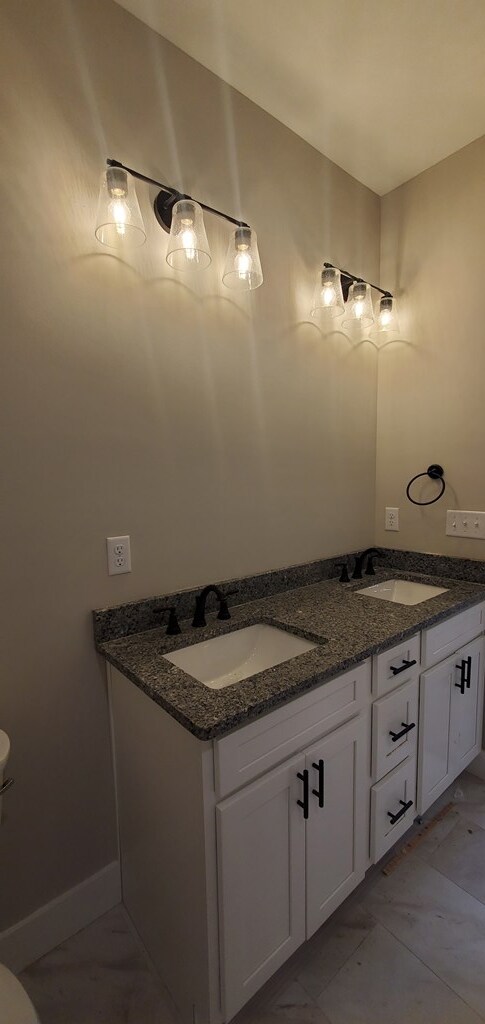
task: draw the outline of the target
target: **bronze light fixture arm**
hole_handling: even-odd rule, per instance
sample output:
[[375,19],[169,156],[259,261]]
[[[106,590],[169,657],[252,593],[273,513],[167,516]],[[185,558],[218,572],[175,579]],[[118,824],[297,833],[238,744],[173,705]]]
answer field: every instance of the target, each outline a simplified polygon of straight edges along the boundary
[[202,202],[173,188],[135,170],[112,158],[108,158],[106,162],[108,166],[119,168],[126,171],[133,177],[148,184],[158,187],[161,191],[154,200],[154,208],[157,219],[163,228],[169,232],[172,218],[172,207],[179,199],[192,199],[204,210],[222,218],[238,227],[249,228],[248,224]]
[[383,296],[391,298],[393,297],[391,292],[380,287],[370,282],[366,282],[363,278],[359,277],[344,269],[337,267],[333,264],[325,261],[323,265],[326,268],[339,270],[342,281],[342,289],[345,301],[347,301],[348,291],[352,283],[368,283],[371,288],[381,293]]
[[146,183],[154,185],[158,187],[169,195],[176,195],[178,191],[166,185],[133,169],[114,159],[107,158],[106,162],[108,166],[120,168],[128,172],[132,176]]

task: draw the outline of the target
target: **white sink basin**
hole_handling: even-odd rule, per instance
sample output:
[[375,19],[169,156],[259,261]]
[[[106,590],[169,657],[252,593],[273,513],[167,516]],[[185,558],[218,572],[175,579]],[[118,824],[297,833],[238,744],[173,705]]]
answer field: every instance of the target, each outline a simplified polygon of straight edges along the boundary
[[188,674],[212,689],[220,689],[233,684],[313,649],[316,645],[280,629],[264,624],[256,624],[179,650],[164,657]]
[[415,605],[441,594],[447,592],[447,588],[442,588],[404,580],[398,579],[382,582],[355,592],[362,595],[405,605]]

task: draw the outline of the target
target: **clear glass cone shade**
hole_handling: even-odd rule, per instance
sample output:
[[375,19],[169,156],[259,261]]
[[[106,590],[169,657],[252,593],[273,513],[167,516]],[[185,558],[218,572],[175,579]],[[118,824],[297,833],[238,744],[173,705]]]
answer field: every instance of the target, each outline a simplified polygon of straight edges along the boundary
[[374,315],[372,306],[370,285],[364,282],[354,282],[350,287],[345,312],[344,325],[356,324],[366,328],[374,322]]
[[95,234],[98,241],[105,245],[115,248],[123,248],[131,246],[140,246],[145,242],[146,234],[133,180],[130,174],[121,168],[110,167],[102,174],[97,212]]
[[377,329],[381,332],[392,332],[398,330],[399,328],[396,312],[396,305],[393,296],[382,296],[379,301],[376,315]]
[[261,285],[263,281],[263,277],[257,243],[256,233],[252,229],[244,227],[238,227],[231,236],[228,248],[222,280],[227,287],[239,290],[253,290]]
[[203,269],[209,266],[211,262],[211,255],[204,224],[203,211],[199,204],[193,200],[181,199],[174,204],[172,212],[172,220],[166,259],[167,263],[176,270],[183,271]]
[[311,312],[312,318],[323,321],[339,317],[344,313],[344,301],[342,292],[340,272],[337,268],[324,268],[319,275],[315,290]]

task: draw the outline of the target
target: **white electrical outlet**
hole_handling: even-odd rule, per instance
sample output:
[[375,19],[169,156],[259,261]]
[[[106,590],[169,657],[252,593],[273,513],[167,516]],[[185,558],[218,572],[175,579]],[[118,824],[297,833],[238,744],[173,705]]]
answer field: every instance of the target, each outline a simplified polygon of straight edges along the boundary
[[399,531],[399,508],[386,507],[385,512],[385,530],[390,531]]
[[477,539],[485,539],[485,512],[475,511],[451,510],[447,510],[446,517],[446,534],[450,536],[455,536],[472,538]]
[[131,572],[131,561],[130,536],[123,536],[119,537],[106,537],[107,547],[108,575],[111,575]]

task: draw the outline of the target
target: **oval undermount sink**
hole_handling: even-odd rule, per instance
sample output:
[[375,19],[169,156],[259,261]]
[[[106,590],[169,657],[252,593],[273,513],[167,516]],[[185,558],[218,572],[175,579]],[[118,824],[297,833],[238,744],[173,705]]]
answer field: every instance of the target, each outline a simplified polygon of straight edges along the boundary
[[400,579],[391,579],[353,592],[361,595],[410,606],[415,605],[447,592],[447,589]]
[[189,675],[213,689],[220,689],[250,677],[268,668],[273,667],[310,650],[318,646],[284,630],[264,624],[255,624],[190,646],[163,656],[167,660],[180,668]]

